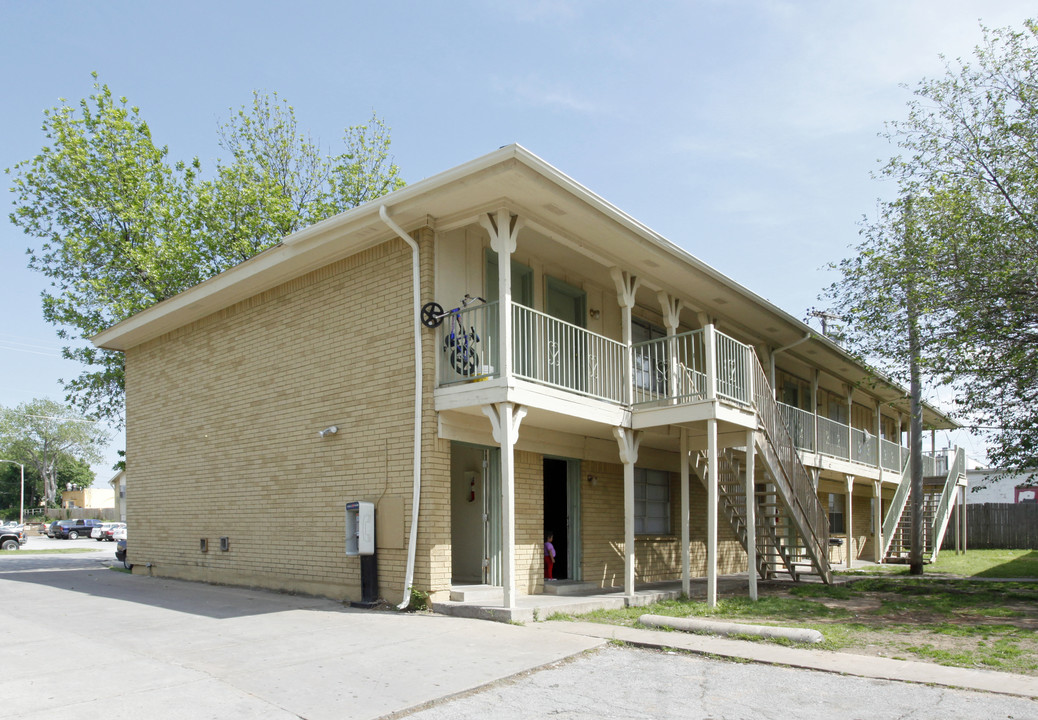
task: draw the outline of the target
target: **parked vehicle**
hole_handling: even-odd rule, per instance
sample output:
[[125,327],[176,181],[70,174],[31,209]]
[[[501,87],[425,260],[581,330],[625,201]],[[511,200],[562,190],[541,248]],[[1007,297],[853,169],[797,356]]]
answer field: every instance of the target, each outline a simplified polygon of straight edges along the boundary
[[58,521],[58,526],[55,531],[55,537],[74,540],[80,537],[89,537],[93,528],[103,525],[102,520],[90,519],[75,519],[71,520]]
[[118,541],[122,540],[124,542],[127,538],[127,527],[125,523],[119,523],[119,527],[115,528],[113,531],[113,540]]
[[125,527],[125,523],[117,522],[108,522],[110,523],[105,523],[92,529],[90,537],[98,541],[113,541],[114,539],[113,535],[116,528],[120,526]]
[[45,533],[48,537],[53,538],[58,537],[57,530],[60,524],[60,521],[52,521],[47,527]]
[[115,556],[117,560],[121,561],[126,569],[132,569],[133,565],[127,561],[127,540],[124,538],[117,541]]
[[0,550],[6,551],[19,549],[21,545],[25,544],[26,540],[23,528],[4,527],[0,529]]

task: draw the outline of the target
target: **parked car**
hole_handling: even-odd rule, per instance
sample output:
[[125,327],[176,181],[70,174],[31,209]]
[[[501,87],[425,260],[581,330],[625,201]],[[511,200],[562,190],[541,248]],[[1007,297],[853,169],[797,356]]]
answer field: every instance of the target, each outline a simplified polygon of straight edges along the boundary
[[117,541],[117,542],[121,540],[124,541],[127,539],[127,527],[125,523],[119,523],[119,527],[118,527],[113,530],[113,540]]
[[26,540],[23,528],[4,527],[0,529],[0,550],[6,551],[19,549],[21,545],[25,544]]
[[46,528],[45,534],[50,538],[54,538],[58,536],[57,529],[60,525],[60,521],[52,521]]
[[75,519],[69,520],[59,521],[58,526],[55,531],[55,537],[74,540],[80,537],[89,537],[93,528],[103,525],[102,520],[88,519]]
[[115,556],[117,560],[121,561],[126,569],[131,569],[133,567],[132,563],[127,562],[127,540],[124,538],[117,541]]
[[115,522],[109,522],[96,527],[92,529],[90,537],[99,541],[113,541],[114,539],[113,535],[116,528],[120,526],[125,527],[125,523]]

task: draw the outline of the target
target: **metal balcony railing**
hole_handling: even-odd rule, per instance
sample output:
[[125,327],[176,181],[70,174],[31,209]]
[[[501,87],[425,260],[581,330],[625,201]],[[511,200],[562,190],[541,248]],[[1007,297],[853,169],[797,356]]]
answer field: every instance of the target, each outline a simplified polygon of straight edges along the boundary
[[707,381],[703,330],[695,330],[670,337],[657,339],[634,344],[632,348],[633,390],[634,396],[632,404],[637,406],[682,404],[707,399]]
[[598,399],[621,404],[627,404],[624,378],[627,350],[623,344],[524,306],[512,304],[513,338],[513,372],[517,377]]
[[815,414],[783,403],[777,403],[779,413],[785,424],[797,448],[810,452],[814,452]]

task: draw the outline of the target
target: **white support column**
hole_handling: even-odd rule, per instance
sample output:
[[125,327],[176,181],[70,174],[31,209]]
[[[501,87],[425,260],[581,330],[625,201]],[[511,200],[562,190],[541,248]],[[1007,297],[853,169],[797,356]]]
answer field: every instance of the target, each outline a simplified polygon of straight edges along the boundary
[[688,431],[683,427],[679,429],[680,437],[680,448],[681,516],[680,520],[681,530],[682,592],[685,597],[690,597],[690,459]]
[[873,540],[874,554],[874,560],[877,564],[882,562],[882,523],[883,519],[882,508],[882,479],[873,482],[874,506],[872,523],[874,528]]
[[489,234],[491,247],[498,255],[498,305],[500,336],[499,344],[500,356],[498,360],[502,378],[511,378],[513,361],[513,344],[511,298],[511,256],[516,248],[517,235],[523,224],[519,217],[513,217],[507,208],[501,208],[496,213],[483,215],[480,219],[480,224]]
[[[811,394],[812,412],[814,416],[813,427],[814,425],[813,451],[818,454],[819,450],[818,395],[820,376],[820,371],[816,368],[813,372]],[[817,476],[815,479],[815,488],[817,491]]]
[[902,420],[902,414],[898,412],[897,421],[897,431],[898,435],[897,439],[899,464],[898,471],[899,477],[904,466],[905,460],[903,453],[904,444],[902,438],[903,429]]
[[519,427],[527,412],[527,407],[507,402],[481,406],[483,411],[491,421],[494,440],[500,445],[501,495],[502,523],[502,568],[503,606],[510,609],[516,607],[515,549],[514,446],[518,438]]
[[707,378],[707,399],[711,401],[716,401],[717,397],[717,364],[716,345],[715,326],[712,321],[705,324],[703,329],[705,362]]
[[678,373],[679,367],[678,348],[676,338],[677,330],[680,323],[680,313],[683,306],[683,300],[670,296],[667,292],[659,291],[657,297],[660,303],[664,325],[667,331],[668,343],[668,396],[674,400],[671,401],[677,403],[678,387]]
[[876,447],[876,466],[882,473],[882,406],[880,400],[875,400],[875,425]]
[[848,461],[852,460],[854,455],[853,448],[854,439],[852,419],[853,407],[853,388],[846,385],[847,417]]
[[961,515],[962,535],[961,534],[962,544],[962,553],[965,554],[968,546],[967,519],[968,514],[966,511],[967,506],[966,503],[966,487],[962,487],[962,505],[963,511]]
[[717,420],[712,418],[707,421],[708,467],[707,530],[707,603],[709,607],[715,607],[717,602],[718,527],[718,433]]
[[626,361],[624,365],[625,395],[625,402],[629,404],[634,402],[634,380],[632,350],[632,320],[631,311],[634,306],[636,294],[640,281],[638,277],[617,267],[611,267],[610,272],[616,286],[619,305],[621,309],[622,323],[622,341],[626,348]]
[[635,587],[634,583],[635,577],[634,476],[634,470],[638,457],[638,451],[641,440],[641,433],[622,427],[613,427],[613,433],[618,443],[621,462],[623,463],[624,473],[625,576],[624,581],[625,596],[629,604],[633,600]]
[[854,475],[845,475],[846,484],[845,523],[847,535],[847,546],[846,567],[849,571],[853,565],[853,561],[856,555],[855,548],[855,539],[853,529],[853,495]]
[[748,586],[750,599],[755,602],[758,598],[757,574],[755,503],[755,446],[754,442],[755,430],[746,430],[746,467],[745,471],[746,499],[746,541],[748,560]]
[[965,509],[961,501],[962,497],[961,488],[956,486],[954,491],[956,500],[953,517],[954,523],[954,549],[957,556],[961,551],[961,534],[960,532],[961,528],[960,515]]

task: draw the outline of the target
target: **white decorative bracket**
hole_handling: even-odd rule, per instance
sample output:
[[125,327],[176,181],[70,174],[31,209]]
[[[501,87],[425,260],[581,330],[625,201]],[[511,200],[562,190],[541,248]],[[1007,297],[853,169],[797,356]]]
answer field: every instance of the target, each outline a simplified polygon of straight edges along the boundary
[[676,334],[680,321],[680,313],[683,307],[683,301],[679,298],[675,298],[663,291],[658,291],[657,296],[661,306],[664,324],[670,334]]
[[514,405],[510,403],[496,403],[489,405],[483,405],[482,410],[491,421],[493,439],[502,447],[506,445],[504,435],[502,431],[502,413],[511,413],[510,434],[507,444],[512,446],[518,441],[519,428],[528,411],[528,407],[521,405]]
[[639,448],[642,437],[641,432],[621,427],[613,427],[612,431],[618,443],[621,463],[633,465],[637,463]]
[[611,267],[610,272],[616,286],[618,297],[618,302],[622,308],[634,308],[636,292],[640,284],[640,278],[626,271],[622,271],[617,267]]
[[488,213],[480,218],[479,223],[489,234],[492,249],[496,252],[510,255],[515,252],[517,245],[517,236],[524,223],[518,216],[514,216],[507,209],[503,208],[494,213]]

